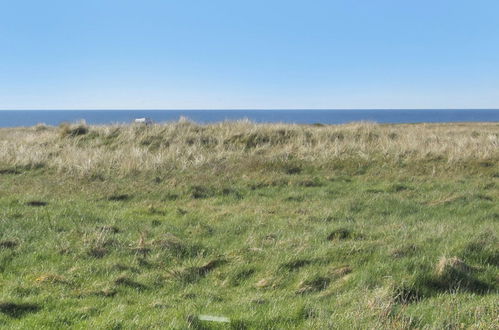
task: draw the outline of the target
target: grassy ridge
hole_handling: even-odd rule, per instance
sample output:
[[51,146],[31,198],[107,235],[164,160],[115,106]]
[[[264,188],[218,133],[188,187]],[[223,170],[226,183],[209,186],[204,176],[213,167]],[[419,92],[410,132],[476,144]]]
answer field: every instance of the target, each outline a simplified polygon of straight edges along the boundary
[[241,170],[238,165],[246,171],[272,170],[276,167],[288,166],[294,162],[307,162],[314,167],[326,166],[361,167],[374,162],[399,167],[422,163],[425,168],[432,162],[436,164],[447,163],[449,169],[474,160],[480,162],[497,161],[499,141],[498,125],[494,123],[466,124],[377,125],[370,123],[359,123],[331,126],[317,126],[274,124],[259,125],[244,121],[223,123],[203,126],[184,120],[177,123],[150,126],[100,126],[89,128],[84,125],[67,125],[57,128],[40,125],[32,128],[0,129],[0,161],[7,166],[26,168],[44,167],[82,177],[101,176],[112,177],[143,173],[169,173],[185,169],[213,170]]
[[[180,328],[338,328],[363,327],[493,328],[497,322],[499,254],[498,244],[499,124],[379,125],[367,123],[332,126],[258,125],[246,122],[226,123],[205,126],[185,121],[155,126],[77,126],[0,129],[0,326],[15,327]],[[229,317],[230,323],[205,322],[199,314]]]

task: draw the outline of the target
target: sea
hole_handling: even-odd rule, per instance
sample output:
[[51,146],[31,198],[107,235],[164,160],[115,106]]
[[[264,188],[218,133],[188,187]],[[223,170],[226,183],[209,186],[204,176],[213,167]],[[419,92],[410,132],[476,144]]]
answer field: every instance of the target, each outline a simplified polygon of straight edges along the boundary
[[131,123],[136,118],[148,118],[157,123],[177,121],[183,117],[197,123],[203,124],[226,121],[247,120],[258,123],[328,124],[339,124],[353,122],[366,121],[380,123],[439,123],[462,122],[499,122],[499,109],[415,109],[409,110],[405,109],[349,110],[313,110],[301,109],[299,110],[0,110],[0,127],[10,127],[31,126],[41,123],[54,126],[64,122],[74,123],[83,120],[88,124],[124,124]]

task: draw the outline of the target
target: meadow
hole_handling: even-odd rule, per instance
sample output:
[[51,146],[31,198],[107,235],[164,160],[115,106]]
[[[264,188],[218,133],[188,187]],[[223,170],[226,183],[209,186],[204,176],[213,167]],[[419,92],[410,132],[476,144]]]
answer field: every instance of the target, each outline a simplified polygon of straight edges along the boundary
[[36,328],[171,329],[345,329],[357,328],[494,329],[499,322],[499,123],[411,124],[383,125],[372,123],[326,125],[257,124],[245,121],[200,125],[184,119],[168,124],[89,126],[85,123],[0,129],[0,327],[16,329]]

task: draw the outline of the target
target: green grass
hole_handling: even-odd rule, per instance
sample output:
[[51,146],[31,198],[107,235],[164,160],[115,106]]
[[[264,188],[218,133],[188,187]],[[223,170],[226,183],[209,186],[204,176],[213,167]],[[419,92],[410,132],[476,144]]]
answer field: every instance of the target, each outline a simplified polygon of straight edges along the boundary
[[[497,325],[499,265],[499,169],[497,158],[488,158],[486,167],[479,158],[449,165],[447,159],[428,156],[410,164],[374,159],[350,158],[317,163],[297,157],[244,167],[229,162],[221,171],[219,167],[189,168],[101,177],[72,175],[47,166],[23,167],[6,163],[0,166],[0,327],[11,328],[213,328],[217,329],[316,328],[493,328]],[[200,315],[227,317],[230,323],[219,323],[200,319]],[[258,142],[257,135],[236,138],[252,146]],[[245,164],[254,164],[255,160],[247,159]]]

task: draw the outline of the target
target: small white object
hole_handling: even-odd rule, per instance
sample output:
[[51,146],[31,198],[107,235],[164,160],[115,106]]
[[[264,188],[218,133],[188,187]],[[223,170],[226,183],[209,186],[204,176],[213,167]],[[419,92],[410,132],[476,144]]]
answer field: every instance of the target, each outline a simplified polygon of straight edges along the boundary
[[199,315],[198,318],[199,320],[204,321],[218,322],[225,323],[229,323],[230,321],[230,319],[226,317],[221,316],[203,315]]
[[149,118],[136,118],[134,121],[134,123],[139,124],[151,125],[153,124],[153,121]]

